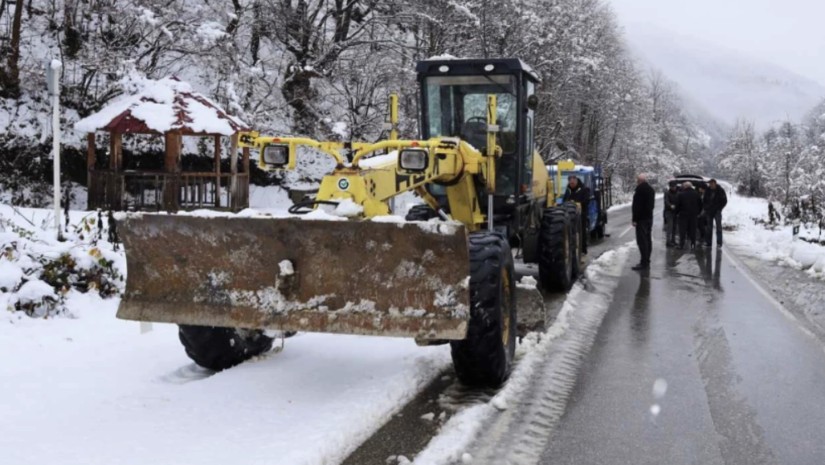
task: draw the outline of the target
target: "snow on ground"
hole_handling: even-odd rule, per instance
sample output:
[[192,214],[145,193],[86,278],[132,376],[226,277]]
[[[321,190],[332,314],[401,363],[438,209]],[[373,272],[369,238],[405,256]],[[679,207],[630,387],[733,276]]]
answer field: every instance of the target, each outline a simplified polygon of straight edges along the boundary
[[0,443],[4,464],[148,464],[221,464],[231,463],[283,465],[338,463],[450,363],[446,348],[418,348],[411,340],[328,335],[300,334],[286,341],[284,349],[214,376],[190,363],[178,342],[175,326],[154,324],[154,331],[141,335],[137,323],[118,320],[113,316],[118,302],[76,293],[71,299],[76,319],[35,320],[24,316],[0,326]]
[[[0,257],[1,287],[13,286],[17,291],[0,290],[0,446],[3,464],[147,464],[195,464],[256,463],[292,465],[338,463],[450,364],[449,347],[418,348],[410,339],[311,334],[300,334],[287,340],[283,350],[276,351],[217,375],[195,366],[184,354],[174,325],[154,324],[152,331],[142,334],[140,323],[115,319],[119,297],[104,299],[95,293],[70,290],[64,295],[66,312],[47,318],[33,318],[9,308],[15,302],[54,292],[32,275],[22,287],[26,259]],[[11,242],[22,243],[38,254],[72,253],[80,263],[91,247],[73,233],[69,242],[58,243],[52,230],[49,210],[15,209],[0,204],[6,230],[0,238],[0,252]],[[117,267],[123,268],[123,256],[103,240],[95,246],[114,258]],[[90,213],[72,212],[72,224],[80,224]],[[269,188],[274,199],[282,194]]]
[[[794,238],[792,225],[783,225],[770,229],[763,224],[757,224],[755,220],[768,221],[768,201],[764,199],[745,197],[729,192],[729,203],[723,214],[723,224],[736,228],[734,232],[726,232],[726,242],[734,248],[737,253],[801,270],[813,277],[825,279],[825,247]],[[802,229],[800,237],[818,238],[819,233],[818,229]]]
[[249,197],[250,208],[261,210],[267,210],[271,209],[285,212],[291,204],[287,190],[279,186],[265,186],[249,185],[250,190]]

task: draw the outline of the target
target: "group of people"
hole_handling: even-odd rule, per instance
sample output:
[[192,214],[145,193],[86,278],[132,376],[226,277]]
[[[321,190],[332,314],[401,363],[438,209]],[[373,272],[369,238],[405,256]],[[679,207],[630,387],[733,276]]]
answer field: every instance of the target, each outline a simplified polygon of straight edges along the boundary
[[[685,249],[689,240],[691,249],[696,247],[697,231],[705,247],[712,247],[714,223],[716,229],[717,247],[723,247],[722,212],[727,204],[727,194],[715,179],[711,179],[706,190],[702,185],[697,190],[691,182],[685,182],[680,186],[673,183],[665,194],[664,209],[667,239],[667,247],[676,247],[677,224],[679,236],[678,248]],[[649,269],[652,244],[653,213],[655,208],[655,190],[647,183],[646,175],[638,175],[632,206],[632,223],[636,230],[636,238],[642,261],[632,269],[637,270]]]
[[705,247],[712,247],[714,224],[716,231],[717,247],[722,247],[723,242],[722,219],[722,212],[727,204],[727,194],[714,178],[708,182],[707,188],[701,185],[695,188],[691,182],[685,182],[680,186],[672,183],[664,198],[664,214],[668,247],[677,247],[676,235],[678,226],[678,247],[684,250],[689,240],[691,249],[696,248],[697,234]]

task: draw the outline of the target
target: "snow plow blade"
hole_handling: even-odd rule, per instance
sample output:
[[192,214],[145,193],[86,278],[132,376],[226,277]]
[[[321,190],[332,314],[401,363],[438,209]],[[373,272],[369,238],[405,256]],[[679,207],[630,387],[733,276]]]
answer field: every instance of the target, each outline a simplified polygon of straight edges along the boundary
[[383,223],[367,221],[324,221],[283,218],[202,217],[169,215],[129,214],[118,221],[118,231],[125,247],[127,262],[127,287],[116,316],[122,319],[209,326],[408,337],[423,339],[456,340],[465,338],[469,316],[469,256],[466,230],[462,225],[447,223]]

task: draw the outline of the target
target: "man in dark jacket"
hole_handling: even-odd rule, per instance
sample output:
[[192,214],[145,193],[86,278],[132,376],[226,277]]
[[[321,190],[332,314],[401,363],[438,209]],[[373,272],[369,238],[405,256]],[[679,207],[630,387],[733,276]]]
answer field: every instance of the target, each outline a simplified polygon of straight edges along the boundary
[[695,248],[696,242],[697,223],[698,217],[701,211],[701,197],[690,182],[684,182],[682,191],[677,195],[676,206],[676,211],[679,217],[680,237],[680,243],[679,248],[684,249],[686,245],[686,239],[690,239],[691,248]]
[[677,224],[676,205],[676,201],[678,193],[677,186],[675,183],[670,185],[669,189],[664,196],[664,210],[665,228],[667,243],[666,242],[667,247],[672,247],[676,245],[676,238]]
[[705,243],[705,247],[712,247],[713,229],[715,222],[716,228],[717,247],[722,247],[723,243],[722,218],[722,211],[727,204],[727,196],[725,190],[719,185],[715,179],[711,179],[708,184],[709,188],[706,190],[704,198],[704,215],[706,220]]
[[579,203],[581,207],[581,217],[582,243],[582,253],[587,255],[587,245],[589,233],[589,215],[588,217],[590,197],[591,195],[589,188],[583,185],[581,181],[578,177],[572,175],[568,177],[569,183],[567,188],[563,197],[563,202],[572,201]]
[[699,185],[695,186],[698,193],[700,197],[700,213],[697,220],[697,241],[702,244],[704,244],[706,234],[707,226],[707,222],[704,213],[704,208],[703,204],[706,197],[706,193],[707,189],[706,186]]
[[632,224],[636,229],[636,240],[640,251],[641,257],[640,263],[632,268],[635,270],[645,270],[650,268],[650,258],[652,250],[652,237],[653,213],[655,206],[655,191],[647,182],[645,174],[640,174],[637,179],[637,187],[633,196],[632,209]]

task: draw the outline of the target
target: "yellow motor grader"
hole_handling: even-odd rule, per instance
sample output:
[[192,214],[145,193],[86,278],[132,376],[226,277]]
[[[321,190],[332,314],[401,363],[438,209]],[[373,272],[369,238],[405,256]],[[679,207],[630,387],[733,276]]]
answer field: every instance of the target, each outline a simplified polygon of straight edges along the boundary
[[[292,217],[207,217],[154,214],[130,214],[120,219],[118,227],[126,249],[128,280],[117,317],[125,319],[176,323],[187,354],[198,364],[216,371],[230,367],[270,349],[272,342],[266,330],[340,333],[414,338],[421,345],[450,343],[456,374],[466,385],[499,386],[509,375],[515,350],[517,309],[512,248],[519,248],[524,262],[538,264],[541,285],[548,290],[568,290],[578,273],[579,213],[575,204],[558,204],[545,164],[534,148],[537,75],[519,59],[424,60],[416,66],[420,88],[420,139],[404,140],[397,138],[397,97],[390,97],[389,138],[373,143],[324,142],[305,138],[263,136],[253,132],[240,135],[240,144],[258,150],[260,167],[275,170],[294,169],[299,152],[332,157],[337,166],[322,179],[317,197],[294,205]],[[410,210],[406,220],[392,215],[391,199],[410,190],[418,194],[425,203]],[[322,209],[334,209],[350,218],[345,221],[326,221]]]

